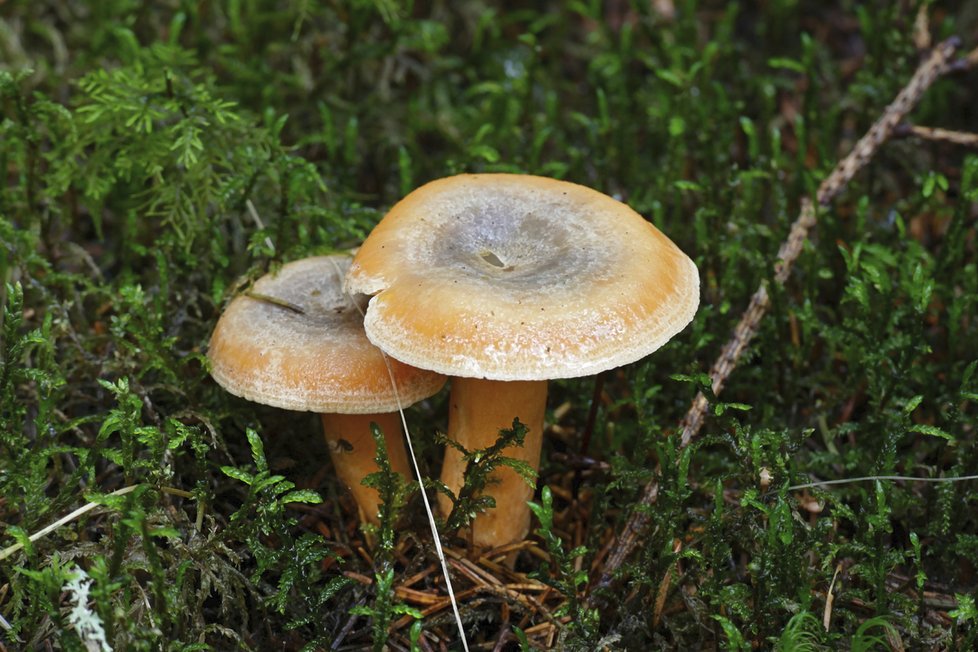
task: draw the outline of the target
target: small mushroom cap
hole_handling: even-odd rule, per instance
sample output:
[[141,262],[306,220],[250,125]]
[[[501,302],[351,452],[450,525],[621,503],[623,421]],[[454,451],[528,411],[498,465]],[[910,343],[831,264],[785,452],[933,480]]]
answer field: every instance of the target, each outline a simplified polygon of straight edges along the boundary
[[597,191],[575,184],[531,175],[487,174],[455,176],[434,181],[414,191],[393,207],[358,250],[346,279],[348,290],[371,295],[364,326],[371,341],[399,360],[449,375],[500,380],[539,380],[589,375],[638,360],[662,346],[691,321],[699,303],[699,277],[694,263],[669,239],[628,206]]
[[[326,413],[365,414],[394,411],[398,408],[384,356],[365,336],[360,309],[342,289],[342,280],[352,260],[346,254],[303,259],[284,265],[277,273],[264,276],[256,282],[250,291],[233,299],[219,320],[211,337],[208,353],[213,378],[230,393],[260,403],[293,410]],[[414,368],[390,358],[390,367],[396,383],[401,405],[405,407],[434,394],[444,385],[445,378],[439,374]]]

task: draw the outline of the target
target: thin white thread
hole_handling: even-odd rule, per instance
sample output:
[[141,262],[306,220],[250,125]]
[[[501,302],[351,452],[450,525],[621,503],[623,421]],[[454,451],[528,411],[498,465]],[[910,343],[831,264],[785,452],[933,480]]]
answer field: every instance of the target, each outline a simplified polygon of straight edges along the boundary
[[[388,355],[380,350],[388,372],[395,400],[404,430],[409,452],[430,526],[437,556],[442,568],[447,590],[461,640],[465,652],[469,652],[463,624],[460,614],[448,568],[431,506],[423,484],[419,466],[413,448],[413,443],[399,395],[395,379]],[[363,310],[350,294],[344,291],[348,301],[365,317]],[[331,259],[333,265],[342,282],[343,275],[337,264]]]
[[867,476],[812,482],[788,487],[788,491],[820,486],[835,485],[876,480],[908,481],[921,482],[956,482],[974,480],[978,480],[978,475],[945,477],[939,478],[890,475],[884,476]]
[[[90,502],[85,505],[73,511],[67,515],[36,532],[28,537],[29,542],[33,542],[56,530],[56,529],[95,508],[101,506],[101,503],[95,502]],[[0,560],[5,559],[22,548],[24,544],[18,543],[5,548],[0,553]],[[106,496],[120,496],[131,492],[141,485],[131,485],[107,494]]]
[[[246,207],[252,219],[261,230],[266,229],[260,217],[251,200],[247,198],[246,203]],[[265,243],[273,254],[277,251],[270,237],[266,236]]]

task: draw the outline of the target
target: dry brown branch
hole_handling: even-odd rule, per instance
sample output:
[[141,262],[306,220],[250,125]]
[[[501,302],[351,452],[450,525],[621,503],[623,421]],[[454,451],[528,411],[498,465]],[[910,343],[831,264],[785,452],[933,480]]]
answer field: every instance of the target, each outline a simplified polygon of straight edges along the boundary
[[965,57],[961,63],[961,68],[970,68],[978,66],[978,46]]
[[[816,204],[823,208],[839,195],[853,177],[868,164],[883,143],[893,137],[896,128],[916,106],[929,87],[942,75],[978,65],[978,48],[963,59],[953,60],[959,45],[958,38],[950,38],[938,44],[918,67],[911,79],[846,157],[842,159],[820,185],[816,194]],[[755,292],[729,340],[712,366],[710,374],[713,393],[718,394],[756,333],[770,303],[767,284],[764,280]],[[632,551],[648,524],[647,507],[655,503],[658,495],[658,483],[654,478],[645,486],[641,499],[619,534],[598,581],[593,584],[588,594],[588,603],[592,603],[596,590],[609,586],[615,573]],[[780,286],[786,281],[810,231],[816,223],[816,206],[806,197],[801,203],[799,214],[779,251],[774,270],[774,279]],[[682,422],[681,448],[688,446],[701,429],[708,405],[707,397],[698,393]]]
[[895,128],[894,137],[916,137],[921,139],[930,141],[970,147],[978,147],[978,134],[966,132],[955,131],[938,128],[925,127],[913,125],[906,123],[902,123]]

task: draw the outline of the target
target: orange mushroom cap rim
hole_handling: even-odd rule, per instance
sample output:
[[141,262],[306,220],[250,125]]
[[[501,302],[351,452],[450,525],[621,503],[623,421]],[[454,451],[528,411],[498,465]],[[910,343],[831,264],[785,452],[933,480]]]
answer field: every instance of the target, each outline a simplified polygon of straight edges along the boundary
[[369,340],[398,360],[447,375],[504,380],[541,380],[589,375],[639,360],[660,347],[692,320],[699,302],[699,277],[694,263],[673,242],[628,206],[600,192],[576,184],[532,175],[482,174],[456,176],[434,181],[414,190],[391,209],[358,250],[345,280],[349,291],[371,295],[364,324]]
[[[442,375],[384,358],[383,353],[371,344],[364,333],[360,309],[343,290],[343,278],[350,264],[350,255],[310,257],[286,264],[274,274],[265,275],[255,283],[250,292],[234,297],[221,316],[210,339],[208,354],[213,378],[230,393],[259,403],[292,410],[326,413],[368,414],[394,411],[400,406],[406,407],[437,392],[446,380]],[[397,396],[391,384],[391,374],[397,384]]]

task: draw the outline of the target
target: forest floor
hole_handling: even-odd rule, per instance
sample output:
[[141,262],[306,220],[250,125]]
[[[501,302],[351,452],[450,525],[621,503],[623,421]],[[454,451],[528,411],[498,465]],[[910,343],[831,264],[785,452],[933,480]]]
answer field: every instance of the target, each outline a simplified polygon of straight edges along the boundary
[[[656,650],[976,649],[978,645],[978,197],[978,14],[974,3],[625,1],[548,3],[372,0],[220,0],[5,0],[0,13],[0,650],[456,650],[463,649],[418,487],[383,473],[375,479],[389,502],[378,527],[361,529],[354,503],[334,475],[318,416],[258,405],[230,395],[210,378],[206,347],[220,313],[251,281],[291,260],[356,247],[397,200],[427,181],[463,172],[526,172],[573,181],[620,199],[659,228],[697,263],[701,304],[692,324],[646,359],[595,377],[552,381],[531,534],[521,544],[481,553],[470,549],[458,522],[439,525],[469,649]],[[439,477],[448,390],[406,411],[423,478]]]

